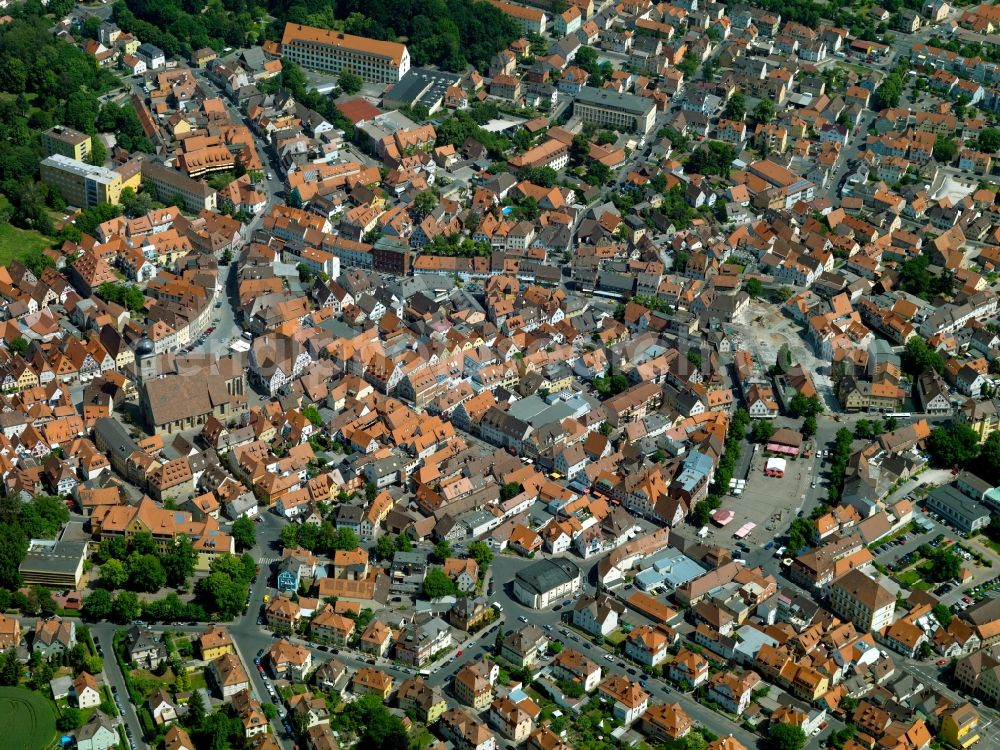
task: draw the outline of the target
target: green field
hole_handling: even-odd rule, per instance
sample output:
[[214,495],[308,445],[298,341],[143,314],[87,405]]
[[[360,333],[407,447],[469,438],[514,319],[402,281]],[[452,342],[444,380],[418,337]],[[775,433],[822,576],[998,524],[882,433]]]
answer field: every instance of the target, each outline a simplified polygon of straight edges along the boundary
[[0,266],[7,266],[13,260],[22,259],[33,252],[50,246],[52,241],[36,231],[17,228],[5,223],[0,225]]
[[5,737],[2,743],[3,747],[12,750],[45,750],[53,745],[56,737],[55,717],[52,707],[42,696],[24,688],[4,687],[0,689],[0,723],[4,728]]

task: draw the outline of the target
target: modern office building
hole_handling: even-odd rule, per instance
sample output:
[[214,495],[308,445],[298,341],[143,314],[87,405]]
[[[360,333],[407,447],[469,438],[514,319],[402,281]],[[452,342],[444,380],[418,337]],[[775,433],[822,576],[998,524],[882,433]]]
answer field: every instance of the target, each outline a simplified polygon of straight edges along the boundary
[[609,89],[584,86],[576,96],[574,103],[574,115],[584,121],[621,131],[645,134],[652,128],[655,121],[655,104],[652,100],[631,94],[619,93]]
[[42,134],[41,139],[42,146],[47,156],[59,154],[78,161],[83,161],[91,155],[92,143],[90,136],[65,126],[55,126]]
[[406,46],[400,43],[377,40],[287,22],[282,39],[282,53],[284,57],[304,67],[338,73],[343,70],[349,70],[367,81],[378,83],[396,83],[410,70],[410,58]]
[[116,171],[93,165],[57,153],[47,157],[39,164],[42,181],[49,185],[58,189],[67,203],[80,208],[87,208],[102,202],[118,204],[123,184],[121,175]]

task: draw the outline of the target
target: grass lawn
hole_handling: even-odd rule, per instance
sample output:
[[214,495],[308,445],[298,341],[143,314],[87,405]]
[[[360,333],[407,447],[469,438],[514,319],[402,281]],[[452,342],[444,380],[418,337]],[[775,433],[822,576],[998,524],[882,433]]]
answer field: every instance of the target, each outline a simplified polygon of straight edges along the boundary
[[51,705],[40,695],[24,688],[4,687],[0,689],[0,722],[5,728],[3,746],[11,750],[45,750],[53,744],[56,735],[55,718]]
[[626,634],[620,629],[616,629],[605,637],[605,641],[611,646],[616,647],[626,640]]
[[35,230],[24,230],[5,223],[0,225],[0,266],[8,266],[11,261],[21,259],[36,251],[48,248],[53,241]]
[[908,588],[911,588],[921,580],[919,573],[915,570],[911,569],[900,574],[896,575],[896,579],[899,584]]
[[204,670],[197,670],[188,673],[188,676],[191,690],[198,690],[206,687],[206,680]]
[[977,539],[977,541],[994,552],[1000,555],[1000,543],[995,542],[991,540],[985,535],[980,535]]
[[926,580],[921,580],[912,587],[922,591],[928,591],[932,589],[936,585]]

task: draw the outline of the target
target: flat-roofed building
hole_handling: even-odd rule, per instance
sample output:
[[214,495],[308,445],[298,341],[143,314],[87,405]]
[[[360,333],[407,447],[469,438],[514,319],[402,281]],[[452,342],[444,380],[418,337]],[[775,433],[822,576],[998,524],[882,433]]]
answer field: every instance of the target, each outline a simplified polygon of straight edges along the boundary
[[65,126],[58,125],[44,132],[41,137],[42,146],[47,156],[59,154],[75,160],[82,161],[90,156],[92,147],[91,137],[86,134]]
[[581,584],[581,571],[572,561],[565,559],[543,559],[519,572],[513,582],[513,597],[526,606],[538,609],[546,608],[563,596],[574,596],[579,592]]
[[631,94],[619,93],[610,89],[583,86],[574,100],[573,114],[585,122],[590,122],[621,131],[646,134],[653,126],[655,119],[655,104],[652,99],[641,97]]
[[396,83],[410,70],[410,57],[406,46],[400,43],[378,40],[287,22],[282,39],[282,53],[284,57],[304,67],[338,73],[344,70],[349,70],[367,81],[378,83]]
[[59,190],[64,200],[69,204],[81,208],[86,208],[102,202],[118,205],[123,184],[121,175],[117,171],[94,165],[57,153],[47,157],[39,164],[42,181]]
[[40,539],[31,539],[27,553],[19,567],[19,571],[26,585],[42,585],[54,588],[65,588],[74,589],[78,588],[82,577],[87,545],[86,541],[63,541]]

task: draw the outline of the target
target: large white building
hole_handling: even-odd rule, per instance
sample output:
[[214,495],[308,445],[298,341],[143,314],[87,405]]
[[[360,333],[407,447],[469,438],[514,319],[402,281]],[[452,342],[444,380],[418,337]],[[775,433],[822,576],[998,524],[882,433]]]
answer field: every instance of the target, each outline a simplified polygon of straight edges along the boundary
[[546,559],[535,563],[517,574],[513,582],[512,592],[515,598],[525,606],[541,609],[549,606],[565,596],[575,596],[580,590],[582,578],[579,567],[569,560],[563,559]]
[[400,43],[377,40],[287,22],[282,39],[282,56],[306,68],[338,73],[344,70],[349,70],[366,81],[378,83],[396,83],[410,70],[410,58],[406,46]]
[[655,121],[655,104],[652,99],[642,97],[632,94],[620,93],[610,89],[583,86],[574,99],[573,115],[584,121],[624,132],[648,133]]

